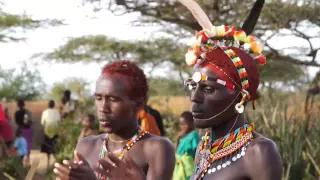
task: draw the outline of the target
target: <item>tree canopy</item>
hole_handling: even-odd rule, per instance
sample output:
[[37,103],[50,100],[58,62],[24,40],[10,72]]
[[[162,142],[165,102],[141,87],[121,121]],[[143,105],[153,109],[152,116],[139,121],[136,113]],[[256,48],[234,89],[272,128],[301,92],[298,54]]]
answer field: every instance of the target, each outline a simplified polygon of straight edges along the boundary
[[[167,0],[162,1],[152,0],[145,1],[137,0],[86,0],[95,6],[95,10],[108,10],[117,15],[139,12],[141,15],[139,19],[133,23],[136,25],[150,25],[155,23],[163,26],[160,31],[172,34],[174,38],[169,38],[163,37],[137,41],[127,41],[119,40],[102,35],[77,37],[72,38],[65,44],[59,47],[55,51],[45,54],[36,54],[47,60],[70,63],[82,61],[89,62],[113,61],[121,59],[129,59],[135,61],[141,65],[149,64],[155,69],[159,65],[166,62],[173,65],[173,71],[179,72],[181,80],[183,74],[190,74],[191,70],[185,66],[184,55],[188,49],[183,40],[179,40],[197,31],[201,28],[186,8],[177,1]],[[320,0],[287,1],[270,0],[265,2],[262,12],[253,32],[264,46],[264,52],[268,61],[267,65],[261,69],[261,82],[290,82],[299,79],[304,73],[304,66],[309,66],[320,67],[320,64],[316,60],[320,47],[316,47],[313,42],[320,40],[320,16],[317,15],[320,9]],[[237,0],[197,0],[212,21],[214,25],[232,25],[240,28],[248,16],[251,12],[254,3],[263,3],[265,0],[245,0],[241,1]],[[297,43],[291,43],[285,47],[278,47],[273,41],[288,37],[295,40]]]
[[22,68],[4,69],[0,67],[0,100],[4,100],[11,101],[21,99],[28,100],[32,100],[40,98],[42,94],[43,94],[45,90],[45,86],[43,81],[40,75],[39,71],[31,69],[25,64],[24,64],[20,67]]
[[[33,100],[39,98],[43,94],[45,90],[45,86],[41,78],[39,71],[30,69],[25,62],[20,68],[5,69],[0,66],[0,99],[4,99],[9,101],[18,99]],[[25,37],[17,35],[21,32],[27,30],[32,30],[38,28],[45,28],[59,25],[63,25],[63,21],[55,19],[33,19],[25,14],[13,14],[6,12],[1,8],[2,3],[0,0],[0,43],[6,43],[10,42],[15,41],[25,40]]]
[[48,98],[60,101],[63,95],[64,90],[69,89],[72,93],[73,97],[74,95],[76,99],[81,101],[82,100],[85,98],[87,98],[89,94],[89,90],[88,87],[89,83],[85,80],[80,78],[68,78],[60,82],[55,83],[51,89],[51,90],[47,95]]
[[26,38],[17,36],[17,31],[22,30],[29,30],[38,28],[43,27],[43,28],[48,27],[60,25],[64,25],[62,20],[52,19],[34,19],[25,14],[12,14],[4,11],[1,7],[4,3],[3,4],[0,0],[0,43],[6,43],[6,42],[23,40]]

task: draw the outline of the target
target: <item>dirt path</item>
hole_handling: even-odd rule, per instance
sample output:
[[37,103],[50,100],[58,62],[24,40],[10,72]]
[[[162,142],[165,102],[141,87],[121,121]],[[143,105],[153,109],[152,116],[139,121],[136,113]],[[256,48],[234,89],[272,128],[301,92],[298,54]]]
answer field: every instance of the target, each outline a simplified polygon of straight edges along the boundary
[[[42,174],[42,175],[46,173],[47,169],[47,155],[44,153],[42,153],[38,150],[31,150],[30,159],[30,163],[33,164],[31,163],[37,159],[40,159],[40,162],[37,168],[37,174]],[[55,161],[54,157],[51,154],[50,161],[50,165],[53,165]]]

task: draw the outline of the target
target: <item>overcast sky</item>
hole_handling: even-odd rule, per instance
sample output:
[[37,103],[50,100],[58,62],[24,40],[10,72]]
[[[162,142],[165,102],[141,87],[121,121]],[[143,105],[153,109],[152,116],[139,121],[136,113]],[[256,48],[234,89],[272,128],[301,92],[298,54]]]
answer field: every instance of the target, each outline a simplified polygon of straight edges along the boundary
[[[25,42],[0,44],[0,63],[3,68],[11,68],[18,63],[22,61],[27,60],[35,53],[42,52],[48,52],[52,51],[65,43],[68,37],[75,37],[85,35],[94,35],[101,34],[120,39],[129,40],[142,39],[147,38],[156,30],[152,27],[133,27],[129,24],[138,17],[138,14],[133,14],[122,16],[115,16],[107,11],[103,11],[95,13],[89,5],[83,6],[82,1],[78,0],[5,0],[5,5],[3,9],[8,12],[18,14],[25,13],[36,19],[54,18],[59,19],[64,19],[68,25],[44,29],[39,29],[23,34],[29,39]],[[54,64],[44,63],[38,67],[45,82],[49,86],[68,77],[81,77],[93,82],[98,77],[102,64],[91,63],[87,64],[80,63],[71,65],[65,64]],[[272,43],[276,45],[287,46],[298,42],[290,38],[281,39],[277,38]],[[317,68],[312,68],[310,71],[312,75],[316,72]],[[164,73],[161,70],[158,74]],[[307,42],[301,42],[302,44]],[[318,59],[320,58],[318,54]]]
[[[94,13],[91,7],[87,6],[83,6],[81,1],[77,0],[7,0],[3,9],[8,12],[20,14],[24,12],[34,18],[39,19],[51,18],[64,19],[67,25],[45,29],[39,29],[25,33],[25,36],[28,38],[26,42],[0,44],[1,53],[0,54],[0,63],[3,68],[11,68],[21,61],[28,60],[31,55],[40,52],[49,52],[65,43],[68,37],[75,37],[85,35],[93,35],[102,34],[120,39],[128,40],[143,39],[148,37],[155,29],[150,27],[133,27],[129,24],[139,16],[136,14],[130,14],[130,16],[115,16],[107,11],[102,11],[98,13]],[[80,63],[71,65],[65,64],[53,64],[45,63],[38,67],[45,81],[49,86],[55,82],[60,81],[68,77],[82,77],[91,81],[97,78],[100,72],[100,69],[103,64],[99,65],[95,63],[84,64]]]

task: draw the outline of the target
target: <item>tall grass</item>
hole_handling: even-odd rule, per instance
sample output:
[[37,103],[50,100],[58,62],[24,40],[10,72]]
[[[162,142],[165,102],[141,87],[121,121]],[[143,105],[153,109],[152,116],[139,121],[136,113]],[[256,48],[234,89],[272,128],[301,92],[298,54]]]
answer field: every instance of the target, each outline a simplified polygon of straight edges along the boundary
[[[320,121],[318,117],[312,114],[308,114],[304,116],[300,115],[304,113],[301,108],[297,107],[293,113],[288,113],[288,105],[281,106],[279,102],[277,105],[271,105],[259,109],[250,115],[249,116],[252,122],[256,123],[256,131],[266,136],[275,141],[280,151],[283,163],[283,180],[309,180],[313,179],[317,180],[320,176]],[[305,119],[300,118],[305,116]]]

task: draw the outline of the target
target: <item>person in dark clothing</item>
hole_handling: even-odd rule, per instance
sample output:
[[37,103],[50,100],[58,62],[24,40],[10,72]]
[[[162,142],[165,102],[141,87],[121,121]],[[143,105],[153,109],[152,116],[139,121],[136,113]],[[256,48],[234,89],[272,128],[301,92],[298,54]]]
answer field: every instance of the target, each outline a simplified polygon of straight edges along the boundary
[[32,124],[31,119],[31,117],[29,117],[29,113],[27,109],[24,108],[25,104],[24,105],[24,100],[19,100],[17,103],[17,105],[19,109],[20,110],[16,111],[15,116],[15,121],[19,128],[30,128]]
[[62,117],[62,119],[66,119],[71,118],[71,119],[75,118],[72,116],[74,115],[73,113],[75,110],[75,104],[74,100],[71,99],[71,91],[67,89],[68,90],[64,90],[62,100],[61,99],[62,103],[62,104],[60,108]]
[[32,127],[32,118],[31,113],[29,110],[25,109],[25,105],[24,100],[18,100],[17,102],[18,110],[15,114],[15,121],[18,127],[21,131],[23,136],[27,142],[27,156],[26,154],[27,164],[28,164],[30,153],[30,151],[32,147],[32,143],[33,131],[31,125]]
[[161,136],[165,136],[165,130],[163,124],[163,120],[159,112],[151,107],[152,106],[147,105],[146,108],[146,112],[153,116],[156,121],[158,127],[160,131]]

